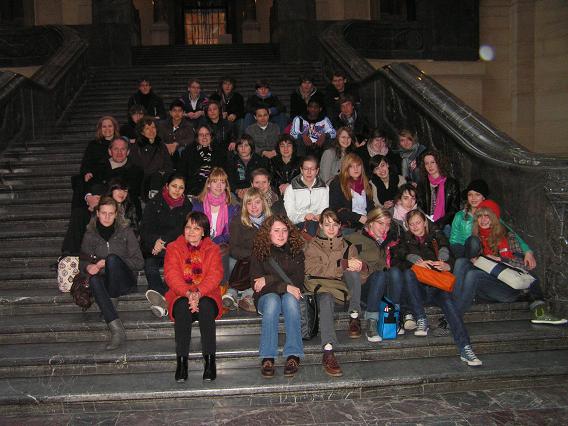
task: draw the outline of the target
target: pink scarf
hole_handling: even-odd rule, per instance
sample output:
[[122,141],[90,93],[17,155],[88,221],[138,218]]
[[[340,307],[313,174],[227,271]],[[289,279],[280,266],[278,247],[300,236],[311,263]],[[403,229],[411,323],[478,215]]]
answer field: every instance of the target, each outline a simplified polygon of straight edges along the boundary
[[212,218],[211,209],[212,206],[220,206],[217,218],[216,225],[216,235],[222,235],[225,228],[228,224],[228,206],[226,200],[226,194],[223,192],[220,196],[215,196],[210,192],[208,192],[203,202],[204,212],[208,218],[211,223]]
[[438,178],[434,178],[430,175],[428,175],[428,180],[432,186],[438,186],[438,190],[437,192],[435,209],[433,215],[433,221],[436,222],[445,215],[445,187],[446,177],[439,176]]
[[[406,224],[406,217],[408,213],[412,210],[416,208],[416,203],[411,209],[407,209],[402,206],[402,203],[398,202],[394,207],[393,218],[394,219],[403,223]],[[406,230],[406,225],[405,228]]]

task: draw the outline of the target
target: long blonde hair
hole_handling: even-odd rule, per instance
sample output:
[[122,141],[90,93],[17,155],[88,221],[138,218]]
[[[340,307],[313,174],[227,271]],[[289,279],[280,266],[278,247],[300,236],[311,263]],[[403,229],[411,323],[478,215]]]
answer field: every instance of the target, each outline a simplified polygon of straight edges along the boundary
[[365,172],[365,168],[361,159],[358,155],[353,153],[350,153],[345,156],[341,162],[341,167],[339,175],[339,181],[341,189],[344,195],[348,201],[352,199],[351,189],[349,183],[351,179],[349,173],[349,169],[352,164],[359,164],[361,167],[361,176],[363,181],[364,189],[365,193],[368,198],[372,198],[372,190]]
[[271,210],[263,194],[258,189],[254,188],[248,188],[245,192],[243,198],[241,212],[241,221],[246,227],[253,228],[248,211],[246,207],[248,202],[252,201],[253,199],[258,198],[262,201],[262,212],[265,216],[265,220],[272,215]]
[[226,199],[226,203],[229,204],[231,203],[232,199],[228,177],[228,176],[222,168],[216,167],[212,169],[212,170],[206,181],[204,186],[201,192],[197,197],[199,201],[204,202],[206,196],[209,190],[208,187],[210,183],[214,180],[221,179],[225,181],[226,185],[225,189]]
[[480,207],[475,211],[474,220],[472,231],[472,235],[479,236],[480,229],[478,221],[478,218],[485,215],[489,217],[490,221],[490,233],[487,241],[489,246],[494,254],[499,254],[499,244],[506,236],[507,232],[505,227],[501,223],[494,211],[488,207]]

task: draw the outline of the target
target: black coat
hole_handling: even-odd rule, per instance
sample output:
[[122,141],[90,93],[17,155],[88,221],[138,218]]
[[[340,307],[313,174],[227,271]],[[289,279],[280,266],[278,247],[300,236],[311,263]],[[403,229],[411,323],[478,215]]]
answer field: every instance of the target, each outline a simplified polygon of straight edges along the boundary
[[[140,234],[142,250],[147,255],[151,253],[157,239],[162,239],[167,244],[173,241],[183,234],[184,227],[186,222],[186,217],[192,210],[192,204],[188,197],[185,197],[183,206],[171,209],[168,205],[160,192],[153,198],[149,200],[144,210]],[[162,251],[159,255],[164,256],[166,251]]]
[[171,158],[167,149],[158,136],[153,144],[144,136],[140,135],[134,144],[131,144],[129,157],[133,164],[137,166],[143,170],[144,176],[140,191],[142,198],[146,199],[150,190],[160,190],[168,176],[173,172],[173,166]]
[[[292,119],[296,116],[303,116],[307,115],[307,104],[300,93],[298,87],[290,96],[290,116]],[[308,100],[317,100],[322,108],[325,109],[325,101],[324,94],[318,89],[314,88]]]
[[272,177],[271,184],[277,194],[280,194],[279,190],[279,186],[286,183],[287,184],[291,183],[292,179],[300,173],[300,159],[296,156],[293,155],[289,163],[284,163],[280,154],[270,159],[270,170]]
[[353,124],[349,124],[346,118],[339,114],[335,116],[331,117],[333,126],[336,130],[342,127],[347,127],[351,129],[357,138],[358,142],[361,142],[369,136],[370,128],[367,119],[363,115],[356,111],[354,111],[355,116],[355,120]]
[[138,91],[131,96],[128,102],[128,111],[132,105],[142,105],[145,109],[147,114],[153,117],[158,117],[162,119],[166,117],[166,113],[164,105],[162,98],[157,95],[152,91],[147,95],[143,95],[140,91]]
[[[333,209],[337,213],[338,217],[343,225],[350,228],[361,229],[364,225],[358,220],[361,218],[361,214],[356,213],[352,211],[352,201],[347,199],[341,190],[341,186],[339,180],[339,176],[336,176],[331,182],[329,186],[329,207]],[[374,207],[374,203],[372,197],[366,196],[367,206],[367,212],[371,211]]]
[[229,115],[236,114],[237,120],[243,118],[245,110],[244,103],[244,99],[240,93],[236,92],[231,92],[230,96],[223,96],[223,94],[219,92],[216,92],[210,95],[210,100],[215,100],[221,103],[221,110]]
[[377,192],[377,197],[380,202],[383,206],[385,202],[394,200],[399,190],[398,186],[399,182],[399,175],[391,173],[389,175],[389,186],[387,189],[381,178],[374,174],[371,175],[371,182],[375,185]]
[[278,112],[271,111],[270,114],[272,115],[276,115],[280,113],[286,112],[286,108],[283,103],[279,100],[277,96],[272,94],[272,95],[264,99],[261,98],[255,94],[247,98],[246,108],[246,112],[254,115],[258,106],[266,106],[270,109],[274,109]]
[[340,112],[340,108],[339,101],[341,95],[347,95],[351,96],[354,100],[354,105],[356,108],[360,101],[358,92],[358,88],[354,85],[346,83],[344,92],[340,93],[337,90],[331,83],[325,89],[325,106],[326,112],[328,116],[333,117],[337,116]]
[[88,143],[82,159],[80,169],[80,175],[83,176],[88,173],[95,175],[99,174],[106,166],[109,157],[109,151],[110,141],[105,139],[96,139]]
[[[445,215],[434,223],[441,229],[447,224],[451,225],[452,222],[455,215],[460,209],[460,194],[458,182],[454,179],[448,176],[445,183]],[[419,181],[417,188],[417,192],[418,204],[421,209],[428,214],[434,214],[430,212],[431,198],[431,192],[428,178]]]
[[[449,258],[446,262],[453,268],[454,260],[449,249],[449,243],[443,232],[434,227],[427,235],[424,243],[420,243],[418,239],[414,235],[409,232],[405,232],[400,241],[399,245],[396,247],[394,263],[402,270],[409,269],[413,264],[406,259],[409,254],[419,255],[424,260],[438,260],[438,256],[436,252],[443,248],[446,248],[449,254]],[[438,248],[434,248],[436,244]],[[434,240],[437,242],[434,244]]]
[[109,182],[114,178],[119,178],[125,182],[128,186],[129,191],[129,195],[133,200],[138,198],[140,194],[140,186],[143,179],[144,172],[141,168],[134,164],[132,160],[129,158],[124,166],[113,169],[108,159],[105,166],[98,175],[94,175],[94,177],[85,184],[85,194],[92,192],[94,187],[97,185],[104,187],[103,192],[108,191]]
[[208,125],[212,131],[212,143],[216,146],[217,150],[226,156],[227,154],[228,147],[231,142],[235,142],[236,138],[236,135],[233,123],[225,119],[219,119],[218,123],[213,123],[208,117],[204,116],[199,120],[198,126],[204,124]]
[[228,173],[231,190],[235,191],[239,189],[247,188],[251,186],[251,173],[258,168],[266,168],[267,166],[266,160],[255,153],[253,153],[249,161],[246,165],[237,154],[230,154],[226,164],[227,164],[226,170]]
[[[401,174],[401,157],[390,149],[389,150],[386,155],[386,159],[389,164],[389,170],[391,174]],[[357,149],[355,152],[362,160],[365,167],[365,171],[368,177],[373,176],[373,171],[370,167],[370,161],[371,157],[368,150],[367,145],[365,144]]]
[[[190,195],[198,195],[202,190],[205,184],[207,178],[214,167],[224,167],[224,155],[221,153],[212,145],[208,148],[204,148],[197,143],[191,145],[184,150],[179,164],[178,171],[186,177],[186,193]],[[211,152],[211,160],[208,164],[204,159],[202,153]]]

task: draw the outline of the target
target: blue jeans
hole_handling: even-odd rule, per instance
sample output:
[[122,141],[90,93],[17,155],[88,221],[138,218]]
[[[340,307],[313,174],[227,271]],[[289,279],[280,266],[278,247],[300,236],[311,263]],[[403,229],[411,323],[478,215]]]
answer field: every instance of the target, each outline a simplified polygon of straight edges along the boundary
[[365,319],[373,319],[378,320],[378,312],[379,304],[386,292],[389,298],[396,304],[400,304],[401,296],[403,288],[403,280],[401,271],[396,266],[386,271],[377,271],[371,274],[363,287],[365,292],[367,308],[365,314]]
[[301,332],[300,307],[299,302],[290,293],[286,293],[281,296],[275,293],[269,293],[260,297],[258,304],[258,310],[262,317],[261,334],[260,341],[259,356],[262,358],[276,358],[278,354],[278,330],[280,313],[284,316],[286,338],[283,353],[284,357],[292,356],[303,357],[304,353]]
[[466,279],[467,275],[474,269],[474,267],[470,259],[462,257],[455,261],[453,273],[456,277],[456,280],[452,294],[453,300],[462,317],[470,309],[476,294],[476,286],[475,279]]
[[424,308],[425,303],[433,303],[441,308],[450,327],[455,342],[460,350],[465,346],[470,344],[470,339],[461,315],[453,301],[450,293],[438,289],[421,283],[417,280],[416,276],[412,270],[409,269],[404,271],[404,279],[410,302],[412,308],[418,318],[426,318],[426,314]]

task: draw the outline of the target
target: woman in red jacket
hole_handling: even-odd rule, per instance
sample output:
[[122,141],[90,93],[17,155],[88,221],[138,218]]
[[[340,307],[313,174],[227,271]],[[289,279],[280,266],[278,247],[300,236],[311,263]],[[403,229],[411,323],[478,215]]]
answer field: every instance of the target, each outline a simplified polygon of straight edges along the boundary
[[198,320],[200,329],[203,358],[205,362],[204,367],[203,380],[208,381],[216,380],[216,372],[215,356],[216,350],[216,332],[215,319],[221,318],[222,312],[220,283],[223,277],[223,270],[219,246],[212,242],[209,237],[210,231],[207,216],[200,212],[192,212],[188,214],[184,230],[184,234],[168,245],[164,263],[164,277],[169,290],[165,295],[171,320],[175,322],[175,333],[177,364],[175,379],[179,382],[186,381],[188,376],[188,357],[191,335],[192,322]]

